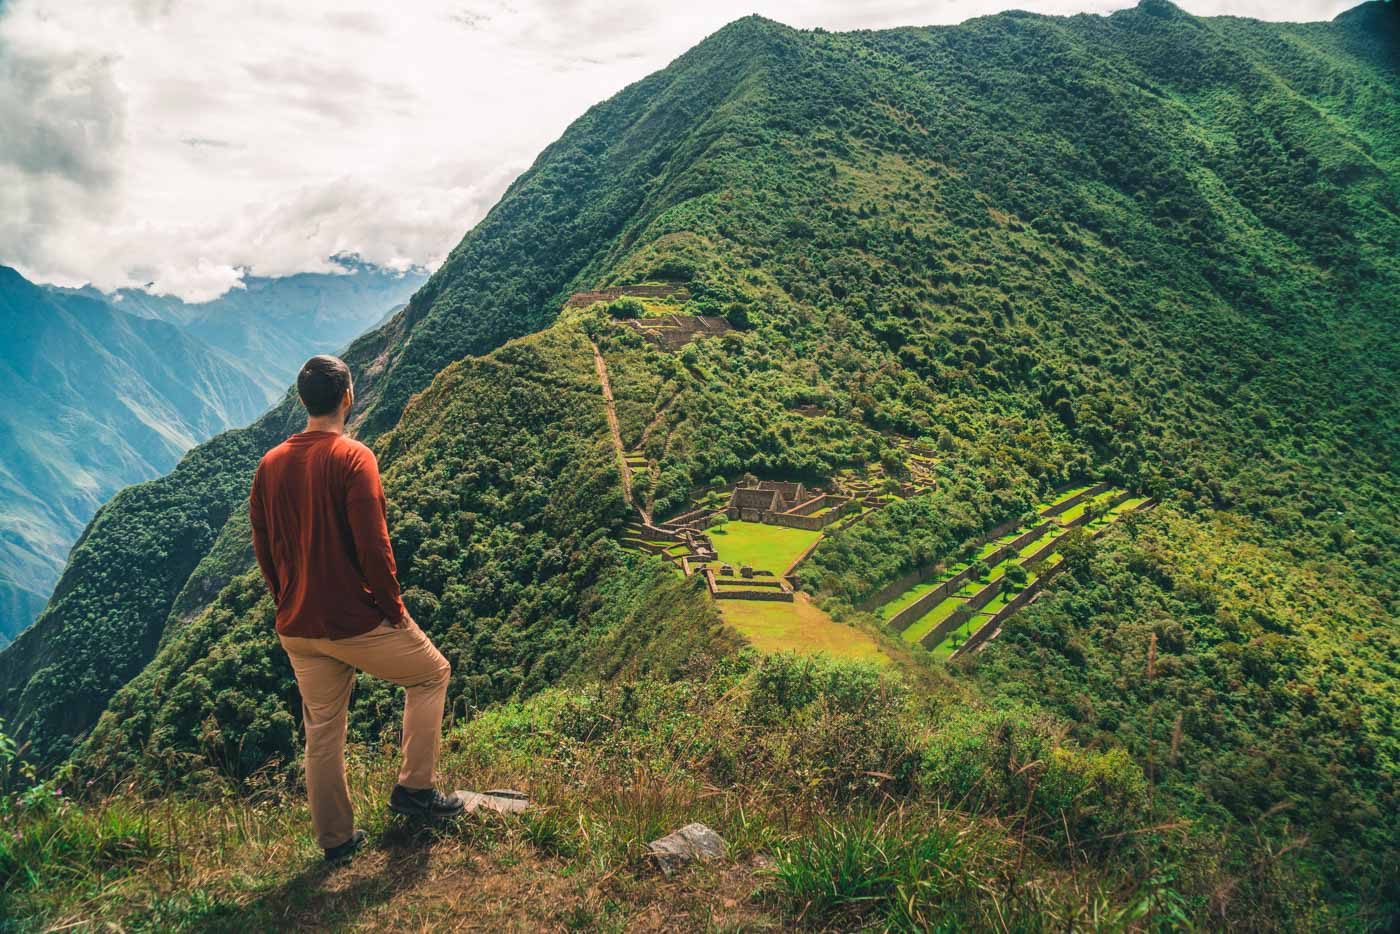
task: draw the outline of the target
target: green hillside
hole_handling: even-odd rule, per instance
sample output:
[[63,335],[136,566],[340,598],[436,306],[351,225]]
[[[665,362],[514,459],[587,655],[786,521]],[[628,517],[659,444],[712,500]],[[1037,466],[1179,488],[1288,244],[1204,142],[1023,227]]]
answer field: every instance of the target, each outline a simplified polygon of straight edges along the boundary
[[[397,317],[350,348],[365,400],[354,427],[379,453],[407,605],[453,663],[453,774],[540,783],[571,821],[501,839],[601,878],[645,879],[631,842],[598,855],[599,797],[659,775],[692,808],[715,788],[740,853],[778,859],[763,922],[921,927],[945,910],[966,925],[991,925],[975,892],[1018,892],[1001,924],[1110,926],[1163,925],[1323,928],[1378,926],[1400,906],[1397,706],[1400,405],[1400,41],[1393,6],[1367,3],[1325,25],[1196,18],[1158,0],[1107,17],[1001,14],[954,27],[831,34],[745,18],[583,117],[524,174]],[[0,657],[0,714],[38,763],[121,811],[134,784],[188,801],[250,791],[295,803],[295,688],[272,631],[272,607],[249,560],[242,509],[254,460],[297,421],[287,403],[253,426],[195,449],[169,477],[123,492],[97,515],[41,620]],[[848,492],[797,570],[793,610],[848,629],[884,668],[736,653],[723,590],[791,587],[782,566],[748,578],[731,565],[786,562],[812,538],[755,531],[756,516],[715,517],[733,488],[761,481]],[[976,620],[927,651],[886,621],[959,566],[986,619],[1039,579],[1031,532],[1066,498],[1103,484],[1044,532],[1057,577],[967,652]],[[812,895],[803,879],[842,878],[838,856],[856,835],[906,869],[936,858],[946,813],[986,843],[937,880],[856,871],[889,887]],[[366,682],[351,707],[361,777],[383,772],[378,740],[393,733],[395,692]],[[107,870],[134,883],[91,896],[113,918],[146,918],[160,893],[149,859]],[[646,545],[645,525],[697,512],[715,519],[713,558],[698,539]],[[66,907],[13,875],[6,891],[38,924]],[[249,905],[237,882],[217,877],[208,904]],[[573,291],[632,286],[635,297],[568,300]],[[618,895],[619,912],[644,910],[648,882]],[[548,774],[561,747],[572,770]]]
[[[717,107],[739,80],[726,59],[694,54],[588,112],[561,140],[551,146],[450,256],[399,317],[354,343],[344,356],[356,371],[361,410],[353,417],[361,438],[373,439],[395,423],[406,401],[450,361],[497,347],[507,338],[530,332],[553,319],[575,283],[587,283],[626,222],[634,222],[642,197],[657,185],[650,175],[676,159],[681,166],[694,159],[690,130],[697,108]],[[121,494],[101,510],[79,542],[44,614],[0,658],[0,715],[36,759],[50,764],[66,756],[75,738],[93,725],[110,696],[148,663],[164,632],[207,603],[234,575],[250,566],[251,550],[240,513],[258,456],[295,426],[295,404],[288,400],[244,431],[235,431],[189,453],[174,474]],[[762,42],[758,33],[740,37],[735,52]],[[182,546],[169,554],[161,543],[177,540]]]

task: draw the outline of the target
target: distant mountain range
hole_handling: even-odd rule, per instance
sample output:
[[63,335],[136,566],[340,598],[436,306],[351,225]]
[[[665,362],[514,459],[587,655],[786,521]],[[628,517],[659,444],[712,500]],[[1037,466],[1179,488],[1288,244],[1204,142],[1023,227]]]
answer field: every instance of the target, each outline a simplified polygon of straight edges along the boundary
[[422,271],[397,272],[338,256],[343,273],[246,278],[245,287],[199,305],[130,288],[108,295],[93,288],[73,289],[36,285],[11,268],[0,266],[0,322],[6,338],[0,346],[0,539],[0,645],[4,645],[35,618],[44,605],[73,545],[97,509],[118,489],[167,473],[188,449],[226,428],[247,424],[281,396],[300,362],[313,352],[337,350],[406,300],[426,278]]

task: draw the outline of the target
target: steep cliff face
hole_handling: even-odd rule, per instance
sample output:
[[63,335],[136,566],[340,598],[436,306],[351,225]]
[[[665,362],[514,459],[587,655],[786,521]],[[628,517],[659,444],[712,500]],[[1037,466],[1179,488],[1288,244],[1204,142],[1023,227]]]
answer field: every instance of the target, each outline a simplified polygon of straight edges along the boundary
[[[981,659],[946,670],[994,700],[1019,692],[1092,746],[1116,746],[1153,765],[1170,807],[1223,833],[1289,838],[1276,804],[1325,844],[1298,864],[1344,893],[1382,892],[1394,838],[1396,586],[1397,309],[1400,292],[1400,95],[1389,10],[1374,4],[1329,24],[1279,25],[1195,17],[1157,0],[1109,17],[992,16],[957,27],[846,34],[802,33],[753,17],[726,28],[666,69],[589,112],[537,161],[397,317],[350,348],[366,403],[354,426],[381,454],[407,603],[454,662],[453,702],[461,712],[596,670],[605,647],[644,641],[615,610],[618,593],[654,592],[609,536],[626,514],[589,342],[607,362],[622,442],[648,465],[637,494],[664,516],[717,476],[819,481],[840,470],[899,469],[910,442],[937,451],[936,490],[824,540],[803,579],[833,612],[934,558],[930,524],[959,525],[1016,510],[1072,478],[1093,475],[1162,496],[1167,505],[1141,531],[1077,553],[1054,594],[1031,605]],[[0,658],[1,710],[46,759],[108,778],[134,770],[177,783],[240,775],[296,754],[290,682],[238,518],[255,457],[297,421],[290,402],[254,426],[193,452],[173,475],[118,498],[94,521],[44,618]],[[668,313],[726,317],[737,329],[673,348],[593,308],[559,313],[570,290],[666,280],[687,286]],[[390,693],[371,688],[356,700],[354,730],[371,739],[389,722]],[[192,540],[145,564],[136,525],[159,541]],[[1324,578],[1335,593],[1321,602],[1291,598]],[[133,565],[148,584],[137,600],[124,587]],[[1321,745],[1345,721],[1357,740]],[[1345,607],[1346,634],[1330,628]]]

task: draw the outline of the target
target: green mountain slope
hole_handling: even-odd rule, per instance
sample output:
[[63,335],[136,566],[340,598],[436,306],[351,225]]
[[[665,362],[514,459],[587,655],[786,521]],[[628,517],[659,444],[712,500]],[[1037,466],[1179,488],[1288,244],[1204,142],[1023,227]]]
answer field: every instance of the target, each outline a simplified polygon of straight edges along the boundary
[[[743,475],[823,483],[842,470],[904,472],[911,443],[935,453],[934,488],[825,535],[802,572],[802,583],[838,621],[876,625],[855,607],[902,575],[952,554],[963,532],[1015,519],[1073,479],[1097,477],[1162,498],[1163,506],[1094,544],[1077,537],[1063,548],[1067,573],[980,653],[947,665],[894,645],[889,656],[933,703],[1025,703],[1090,749],[1119,749],[1153,791],[1134,813],[1157,878],[1179,888],[1196,923],[1360,923],[1394,910],[1397,825],[1397,644],[1400,267],[1400,89],[1393,8],[1370,3],[1328,24],[1285,25],[1198,18],[1153,0],[1109,17],[995,16],[948,28],[805,34],[755,17],[738,22],[583,118],[549,149],[396,318],[350,350],[367,392],[357,428],[380,452],[407,604],[455,664],[451,700],[458,715],[556,683],[633,674],[684,677],[690,651],[718,640],[713,607],[610,539],[628,514],[590,340],[610,375],[621,445],[637,454],[632,493],[660,518],[683,509],[697,488]],[[106,783],[133,773],[169,787],[217,785],[296,758],[293,686],[237,519],[255,456],[296,421],[290,406],[193,454],[169,477],[118,498],[97,517],[44,618],[0,658],[0,714],[50,762],[69,754],[73,776]],[[666,348],[599,308],[560,309],[572,288],[684,281],[666,311],[726,317],[738,330]],[[392,728],[392,692],[373,686],[356,694],[352,729],[368,743]],[[194,537],[170,557],[145,558],[121,529],[138,523],[156,538]],[[1106,843],[1067,829],[1057,859]],[[138,600],[121,589],[133,562],[148,585]],[[986,746],[973,730],[935,753]]]

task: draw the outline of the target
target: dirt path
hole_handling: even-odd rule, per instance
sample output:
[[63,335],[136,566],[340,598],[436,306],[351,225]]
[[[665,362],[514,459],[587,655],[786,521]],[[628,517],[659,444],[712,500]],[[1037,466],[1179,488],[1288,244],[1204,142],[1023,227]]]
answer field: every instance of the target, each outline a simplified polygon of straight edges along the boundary
[[643,431],[637,447],[640,450],[645,448],[652,432],[662,423],[670,407],[681,393],[678,389],[657,409],[653,418]]
[[[614,399],[604,358],[595,343],[590,341],[594,357],[595,366],[605,403],[606,413],[613,445],[621,476],[625,503],[630,507],[636,507],[632,493],[632,480],[620,431],[620,424],[617,417]],[[650,524],[650,516],[638,508],[645,520]]]

